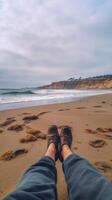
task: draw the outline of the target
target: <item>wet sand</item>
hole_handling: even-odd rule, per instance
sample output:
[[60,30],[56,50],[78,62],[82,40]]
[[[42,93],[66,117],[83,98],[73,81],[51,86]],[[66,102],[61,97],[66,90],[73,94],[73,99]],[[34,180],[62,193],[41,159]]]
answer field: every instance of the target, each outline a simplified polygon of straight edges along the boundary
[[[87,159],[95,165],[108,179],[108,180],[112,181],[112,94],[107,94],[94,97],[85,98],[76,102],[58,104],[52,105],[40,106],[28,108],[4,111],[0,111],[0,159],[1,157],[0,166],[0,200],[5,195],[14,189],[20,178],[26,169],[32,164],[40,159],[44,154],[46,150],[46,146],[47,142],[45,137],[48,126],[52,124],[56,124],[59,128],[64,125],[70,125],[73,129],[73,143],[72,148],[73,152]],[[63,200],[67,200],[67,194],[66,185],[63,174],[61,164],[58,160],[57,164],[58,176],[58,184],[57,186],[59,199]]]

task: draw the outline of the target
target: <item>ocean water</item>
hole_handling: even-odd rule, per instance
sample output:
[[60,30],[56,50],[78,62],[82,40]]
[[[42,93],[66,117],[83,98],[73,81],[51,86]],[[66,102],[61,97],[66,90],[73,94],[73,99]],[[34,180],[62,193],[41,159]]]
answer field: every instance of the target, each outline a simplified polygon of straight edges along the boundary
[[103,94],[112,93],[112,90],[62,90],[42,89],[42,90],[34,88],[25,88],[23,89],[0,89],[0,110],[4,110],[16,108],[28,107],[38,105],[44,105],[58,103],[74,101],[80,99],[84,97],[94,96],[96,95]]

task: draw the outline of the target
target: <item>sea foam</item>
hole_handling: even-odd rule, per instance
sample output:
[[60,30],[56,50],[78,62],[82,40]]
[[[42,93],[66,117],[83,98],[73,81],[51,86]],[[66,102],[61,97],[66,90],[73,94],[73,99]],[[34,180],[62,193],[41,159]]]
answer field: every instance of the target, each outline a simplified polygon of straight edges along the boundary
[[73,101],[84,97],[92,96],[102,94],[112,93],[112,90],[60,90],[44,89],[42,90],[34,88],[27,88],[25,89],[0,89],[0,110],[10,109],[14,108],[25,107],[36,105],[41,105],[57,103]]

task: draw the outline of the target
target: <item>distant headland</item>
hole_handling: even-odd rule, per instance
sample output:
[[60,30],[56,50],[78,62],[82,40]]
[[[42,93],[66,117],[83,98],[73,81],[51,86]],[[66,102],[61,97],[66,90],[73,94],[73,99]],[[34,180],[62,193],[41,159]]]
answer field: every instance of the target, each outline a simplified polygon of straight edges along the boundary
[[57,82],[54,82],[48,85],[45,85],[37,88],[42,89],[111,89],[112,87],[112,75],[103,75],[101,76],[97,76],[85,78],[81,78],[81,76],[79,79],[71,78],[70,79]]

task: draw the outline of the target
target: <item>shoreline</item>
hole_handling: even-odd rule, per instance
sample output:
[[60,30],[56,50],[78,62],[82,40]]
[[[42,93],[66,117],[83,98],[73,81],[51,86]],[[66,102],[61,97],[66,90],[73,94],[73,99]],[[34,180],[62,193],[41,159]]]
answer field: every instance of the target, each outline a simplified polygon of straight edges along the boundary
[[[24,97],[20,95],[20,96],[11,96],[10,95],[11,99],[9,97],[5,96],[5,97],[0,96],[0,111],[15,109],[22,108],[26,108],[34,106],[48,105],[64,103],[67,103],[80,100],[80,99],[97,96],[100,95],[108,94],[112,94],[112,90],[110,89],[108,90],[59,90],[63,92],[61,93],[56,91],[60,91],[58,90],[52,90],[56,92],[50,92],[50,90],[43,93],[42,97],[41,94],[41,90],[38,96],[36,92],[35,95],[36,96],[30,96]],[[70,93],[67,91],[71,91]],[[9,99],[9,100],[7,99],[8,97]],[[26,100],[24,99],[25,97],[26,99]],[[33,99],[36,98],[35,100]],[[15,102],[14,100],[15,98]]]
[[[41,131],[42,134],[46,134],[48,126],[52,124],[56,124],[59,128],[64,125],[68,125],[72,127],[73,131],[73,140],[72,151],[80,156],[85,158],[94,164],[98,169],[102,169],[101,171],[108,179],[108,180],[112,181],[112,158],[111,154],[112,150],[112,131],[111,133],[112,125],[112,94],[105,94],[94,96],[81,98],[80,100],[71,102],[45,105],[22,108],[0,111],[0,124],[2,124],[10,118],[12,119],[12,123],[8,125],[1,127],[0,128],[3,132],[0,133],[0,156],[8,151],[14,151],[21,148],[24,148],[28,150],[27,154],[20,155],[12,160],[6,161],[0,161],[0,178],[1,182],[0,189],[0,198],[2,198],[8,193],[14,189],[20,178],[26,169],[42,157],[46,151],[47,141],[41,138],[36,141],[25,143],[20,143],[21,139],[26,137],[27,132],[29,129],[37,130]],[[65,200],[67,197],[67,193],[65,181],[62,171],[61,165],[58,160],[57,164],[58,176],[58,183],[57,185],[59,194],[59,199]],[[22,125],[22,129],[18,131],[9,129],[15,125]],[[24,121],[24,117],[38,116],[38,118],[34,120]],[[100,140],[99,146],[97,146],[97,141]]]
[[[63,104],[61,105],[66,104],[73,103],[82,101],[87,99],[88,100],[95,97],[106,96],[104,95],[108,96],[106,95],[111,95],[112,93],[108,93],[106,94],[101,94],[90,96],[81,97],[76,99],[70,100],[64,102],[54,103],[52,102],[47,104],[37,105],[26,106],[14,108],[4,109],[6,110],[0,110],[0,114],[2,112],[14,110],[29,109],[36,107],[39,107],[37,108],[41,107],[46,106],[44,107],[52,105],[52,106]],[[33,104],[35,102],[32,101],[30,101],[28,102]],[[10,104],[12,103],[7,103],[4,105]],[[27,102],[21,102],[25,104]],[[16,104],[20,104],[18,103],[20,102],[16,103]]]

